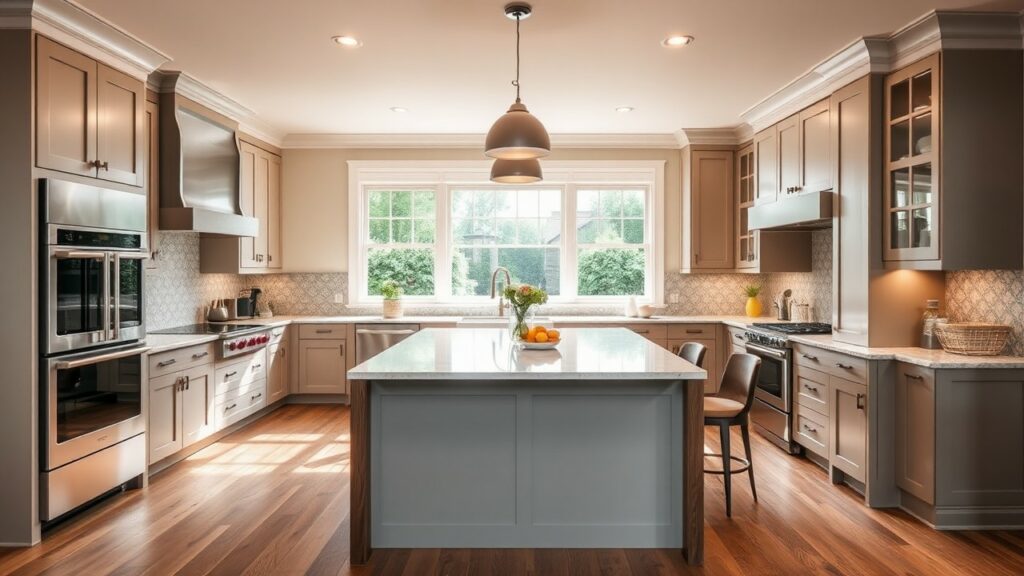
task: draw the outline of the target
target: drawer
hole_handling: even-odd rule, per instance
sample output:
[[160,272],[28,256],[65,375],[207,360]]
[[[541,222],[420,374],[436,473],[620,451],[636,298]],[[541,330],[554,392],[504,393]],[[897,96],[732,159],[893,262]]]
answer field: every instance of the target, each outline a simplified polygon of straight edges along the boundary
[[210,342],[151,355],[148,360],[149,368],[149,377],[154,378],[214,362],[214,343]]
[[868,361],[818,348],[798,344],[794,345],[794,363],[803,366],[841,377],[845,379],[861,383],[867,383],[868,367]]
[[716,324],[668,324],[667,329],[668,339],[682,339],[686,340],[699,339],[709,339],[716,338],[718,325]]
[[286,333],[286,327],[282,326],[273,328],[272,328],[270,336],[270,344],[275,344],[279,343],[283,340]]
[[655,341],[659,344],[663,344],[667,337],[666,325],[654,323],[574,323],[570,322],[566,323],[554,321],[555,327],[559,329],[568,328],[586,329],[597,328],[609,328],[620,327],[628,329],[650,340]]
[[265,388],[261,388],[235,398],[218,400],[215,407],[215,421],[217,429],[221,429],[241,420],[263,408],[266,404],[266,393]]
[[728,338],[732,345],[740,348],[744,348],[746,342],[744,337],[745,331],[744,329],[733,327],[727,327]]
[[347,337],[348,326],[344,324],[326,324],[322,325],[299,325],[299,339],[342,339]]
[[215,404],[222,405],[230,401],[238,399],[248,395],[253,395],[261,392],[265,393],[266,389],[266,379],[260,379],[251,381],[237,387],[231,389],[217,396],[215,400]]
[[829,454],[828,439],[828,418],[821,415],[803,405],[798,405],[796,409],[796,416],[793,424],[794,428],[793,436],[797,443],[820,456],[827,459]]
[[794,386],[797,402],[801,405],[809,408],[823,415],[829,414],[829,407],[828,374],[802,366],[797,366],[794,375]]
[[219,365],[215,371],[215,395],[221,395],[229,391],[242,387],[250,387],[253,382],[265,379],[267,371],[267,349],[263,349],[238,361],[225,365]]

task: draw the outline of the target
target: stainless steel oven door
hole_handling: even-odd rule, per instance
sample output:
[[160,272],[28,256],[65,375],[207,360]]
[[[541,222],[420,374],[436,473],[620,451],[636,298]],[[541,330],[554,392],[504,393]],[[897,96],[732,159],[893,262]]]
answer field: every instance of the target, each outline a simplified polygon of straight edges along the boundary
[[131,252],[110,252],[112,271],[112,299],[111,342],[125,342],[141,340],[145,337],[144,306],[144,279],[145,275],[143,262],[147,257],[145,253]]
[[132,346],[44,359],[45,377],[41,387],[41,402],[44,435],[42,467],[44,471],[50,471],[144,432],[145,424],[143,413],[144,386],[146,375],[144,356],[149,347]]
[[783,350],[761,346],[753,343],[748,342],[745,346],[746,352],[758,356],[762,361],[755,390],[755,397],[787,414],[791,412],[791,351],[787,349]]
[[107,343],[111,336],[111,259],[108,251],[66,249],[52,246],[49,250],[49,259],[46,277],[47,301],[43,311],[43,325],[47,331],[46,344],[46,353],[51,354],[82,349]]

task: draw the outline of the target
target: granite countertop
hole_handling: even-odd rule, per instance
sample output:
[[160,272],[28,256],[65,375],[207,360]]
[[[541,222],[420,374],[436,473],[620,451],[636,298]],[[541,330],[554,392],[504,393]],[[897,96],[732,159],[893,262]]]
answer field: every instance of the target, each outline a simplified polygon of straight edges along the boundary
[[422,330],[349,371],[348,378],[362,380],[526,380],[704,380],[707,376],[706,371],[693,365],[643,337],[625,328],[602,330],[564,329],[560,343],[555,350],[525,350],[512,343],[507,330],[494,328],[461,328],[457,329],[428,329]]
[[[832,335],[789,336],[790,341],[870,360],[894,360],[931,368],[951,369],[964,368],[1024,368],[1024,357],[1012,356],[970,356],[954,354],[940,350],[930,350],[913,347],[864,347],[835,341]],[[737,328],[747,328],[752,322],[778,322],[775,318],[767,317],[752,319],[746,316],[712,315],[694,316],[656,316],[647,319],[618,316],[542,316],[551,320],[556,324],[675,324],[718,323]],[[235,321],[234,323],[255,324],[270,326],[285,326],[291,324],[327,324],[382,323],[455,325],[464,318],[488,318],[475,316],[407,316],[395,319],[385,319],[379,316],[276,316],[268,318],[259,318]],[[217,336],[203,335],[162,335],[148,334],[145,342],[152,347],[151,354],[216,340]]]

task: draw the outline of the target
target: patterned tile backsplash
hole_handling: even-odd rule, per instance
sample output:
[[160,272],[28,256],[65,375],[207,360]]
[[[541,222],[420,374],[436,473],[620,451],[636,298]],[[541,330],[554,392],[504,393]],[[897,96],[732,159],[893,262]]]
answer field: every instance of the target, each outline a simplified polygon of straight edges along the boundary
[[[322,315],[326,316],[376,314],[378,307],[350,308],[334,301],[336,294],[342,294],[347,301],[347,278],[345,273],[302,273],[261,275],[199,274],[199,235],[192,233],[162,233],[156,267],[147,271],[147,323],[152,330],[201,321],[207,305],[214,299],[234,296],[242,288],[258,286],[276,315]],[[831,317],[831,281],[832,255],[831,230],[813,233],[813,264],[811,273],[770,274],[700,274],[684,275],[673,272],[666,273],[665,296],[678,295],[678,302],[667,305],[665,314],[696,315],[743,315],[745,300],[742,287],[752,283],[762,285],[762,300],[766,313],[774,313],[769,309],[772,296],[787,288],[792,288],[795,300],[806,301],[812,305],[812,316],[827,323]],[[493,305],[481,306],[440,305],[427,308],[418,308],[409,314],[430,315],[457,314],[476,315],[493,313]],[[622,307],[561,306],[539,310],[540,314],[621,314]]]
[[1013,328],[1005,353],[1019,356],[1024,355],[1024,271],[967,271],[947,272],[946,277],[946,312],[952,321],[973,321],[1006,324]]

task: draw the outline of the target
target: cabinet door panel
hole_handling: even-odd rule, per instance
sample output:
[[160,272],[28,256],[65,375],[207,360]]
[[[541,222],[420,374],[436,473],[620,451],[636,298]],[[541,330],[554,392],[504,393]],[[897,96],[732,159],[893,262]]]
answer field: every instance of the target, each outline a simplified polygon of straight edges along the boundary
[[259,221],[259,233],[254,242],[254,248],[258,267],[263,268],[267,267],[266,255],[268,251],[268,211],[270,168],[270,156],[262,150],[257,150],[255,161],[254,215]]
[[281,225],[282,209],[281,186],[281,157],[274,155],[269,155],[268,174],[268,193],[266,222],[267,238],[266,263],[268,268],[277,269],[282,268],[281,247]]
[[800,141],[799,118],[795,115],[779,123],[777,128],[778,132],[779,181],[778,192],[783,195],[791,194],[797,191],[800,185]]
[[733,153],[726,151],[695,151],[691,163],[693,171],[691,184],[693,208],[692,231],[692,240],[694,248],[692,267],[703,269],[733,269],[732,230],[733,208],[732,195]]
[[800,142],[801,156],[800,167],[801,175],[799,184],[800,188],[799,192],[818,192],[832,188],[831,142],[830,133],[830,113],[829,100],[811,106],[800,113]]
[[930,504],[934,504],[935,476],[935,381],[933,372],[916,366],[898,364],[897,369],[896,386],[896,483],[903,490]]
[[99,64],[97,78],[97,128],[96,132],[97,158],[103,164],[97,171],[97,176],[102,179],[135,186],[144,186],[144,154],[145,148],[143,123],[145,118],[145,88],[142,82],[106,66]]
[[37,42],[36,93],[36,166],[84,176],[95,176],[96,170],[92,163],[96,158],[96,85],[97,65],[95,61],[59,44],[39,36]]
[[867,389],[865,385],[830,376],[830,464],[859,482],[864,482],[866,477]]
[[268,360],[270,364],[267,383],[268,403],[273,403],[287,396],[288,392],[287,373],[288,375],[286,354],[287,349],[283,344],[273,344],[268,349]]
[[166,376],[150,380],[150,385],[148,403],[148,416],[147,437],[149,445],[149,463],[154,463],[181,450],[183,446],[181,431],[182,427],[182,418],[179,387],[182,377],[176,374]]
[[[242,142],[240,146],[240,209],[245,216],[256,217],[257,169],[257,163],[258,149],[250,144]],[[257,268],[261,266],[256,258],[257,252],[257,238],[244,237],[239,239],[241,247],[239,265],[243,268]]]
[[188,446],[212,434],[215,430],[215,387],[213,366],[209,365],[186,373],[186,387],[182,394],[182,428],[183,446]]
[[757,134],[754,139],[757,190],[755,204],[761,204],[773,202],[777,199],[778,181],[778,141],[776,127],[772,127]]
[[346,340],[299,340],[299,392],[306,394],[346,394]]

